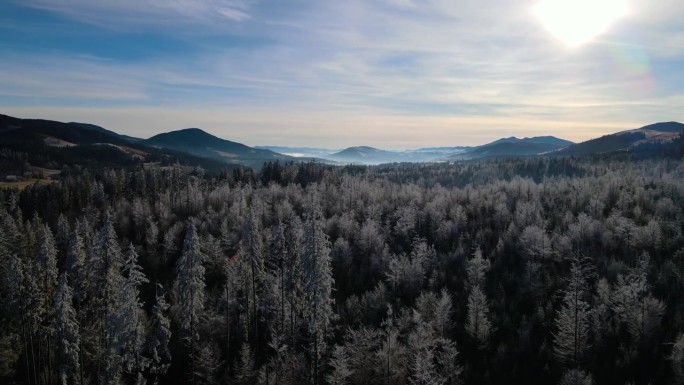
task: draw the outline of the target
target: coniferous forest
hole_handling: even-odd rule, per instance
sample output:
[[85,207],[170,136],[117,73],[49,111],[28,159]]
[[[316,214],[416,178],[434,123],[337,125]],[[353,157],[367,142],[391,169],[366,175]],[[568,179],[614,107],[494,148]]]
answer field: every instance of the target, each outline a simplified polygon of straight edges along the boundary
[[673,384],[684,383],[684,163],[677,158],[602,157],[597,158],[529,158],[454,164],[406,164],[336,167],[310,163],[268,163],[259,173],[245,168],[215,173],[186,167],[71,169],[55,184],[0,190],[0,382],[16,384],[506,384]]

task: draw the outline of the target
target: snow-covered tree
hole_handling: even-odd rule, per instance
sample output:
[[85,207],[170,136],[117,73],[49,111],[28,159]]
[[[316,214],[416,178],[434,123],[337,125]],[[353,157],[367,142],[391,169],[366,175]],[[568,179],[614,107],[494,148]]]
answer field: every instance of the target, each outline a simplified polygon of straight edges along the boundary
[[591,312],[589,304],[584,298],[587,291],[588,266],[582,258],[575,256],[571,262],[570,275],[568,279],[568,285],[564,292],[562,305],[556,316],[556,331],[553,335],[554,343],[554,352],[558,360],[562,363],[570,365],[575,365],[579,364],[589,346],[588,341],[591,317]]
[[489,270],[491,266],[489,260],[485,259],[479,246],[474,253],[472,258],[467,262],[467,279],[468,283],[471,287],[476,286],[483,287],[485,283],[486,274]]
[[541,261],[552,256],[551,242],[548,236],[543,229],[535,225],[532,225],[525,228],[520,236],[519,243],[523,253],[529,259],[536,261]]
[[129,244],[124,257],[123,273],[126,277],[120,293],[121,299],[121,303],[120,312],[118,316],[119,329],[120,337],[119,337],[122,359],[125,370],[130,373],[136,370],[141,371],[145,369],[149,361],[143,354],[146,336],[145,335],[145,316],[143,308],[143,304],[140,299],[140,286],[149,282],[146,277],[137,261],[138,256],[133,245]]
[[326,377],[326,382],[331,385],[344,385],[348,383],[348,379],[354,373],[349,367],[348,353],[344,346],[338,345],[334,347],[330,361],[330,365],[331,369]]
[[221,360],[220,351],[216,343],[210,340],[201,340],[196,353],[197,357],[193,360],[196,360],[194,376],[199,383],[209,385],[218,384],[220,380],[219,370],[223,364]]
[[679,384],[684,383],[684,333],[679,333],[674,343],[673,343],[671,352],[668,357],[672,371],[674,376],[673,383]]
[[489,307],[487,299],[485,295],[482,291],[479,286],[474,286],[468,296],[466,324],[466,330],[471,337],[477,342],[479,346],[484,347],[488,342],[492,329],[491,323],[489,320]]
[[308,213],[307,220],[304,226],[304,235],[302,251],[302,258],[305,282],[304,289],[308,304],[308,329],[312,339],[311,345],[312,351],[314,384],[318,384],[319,362],[320,356],[324,349],[329,325],[333,316],[332,306],[333,302],[332,293],[333,281],[330,253],[330,244],[327,236],[324,231],[323,217],[320,207],[317,203],[311,202]]
[[205,294],[205,279],[204,256],[201,252],[200,243],[195,224],[191,218],[188,222],[182,253],[177,263],[177,274],[174,286],[178,318],[181,328],[184,332],[186,341],[190,348],[190,358],[192,362],[192,374],[194,383],[195,365],[195,351],[196,343],[199,339],[198,329],[204,308]]
[[483,290],[486,280],[486,275],[490,268],[490,264],[489,260],[484,259],[479,247],[467,264],[467,279],[470,289],[468,297],[466,321],[466,331],[477,343],[479,347],[484,348],[487,343],[492,330],[492,326],[489,320],[489,306],[487,298]]
[[429,323],[424,321],[420,313],[414,310],[413,319],[414,327],[408,337],[409,358],[408,363],[408,383],[412,385],[426,385],[459,384],[461,369],[456,360],[458,353],[454,342],[446,338],[437,337],[433,327]]
[[236,383],[240,385],[251,385],[256,383],[257,373],[254,357],[248,344],[244,343],[240,351],[239,360],[235,369],[236,373],[235,377],[236,379]]
[[296,329],[298,321],[297,317],[302,314],[304,305],[304,275],[301,254],[302,223],[298,216],[292,216],[288,221],[284,231],[285,251],[286,255],[285,280],[284,288],[288,303],[290,343],[294,346],[296,337]]
[[644,338],[650,338],[658,328],[666,307],[662,302],[651,295],[647,276],[650,265],[650,259],[648,254],[643,254],[640,258],[636,267],[630,270],[628,274],[618,276],[618,280],[612,294],[611,301],[613,310],[620,321],[625,324],[633,342],[637,343]]
[[250,209],[243,239],[240,246],[241,257],[249,264],[249,304],[248,329],[249,337],[253,339],[254,346],[258,346],[259,342],[259,328],[258,321],[260,317],[259,313],[265,281],[264,251],[262,239],[261,224],[255,206]]
[[566,371],[560,380],[559,385],[593,385],[593,378],[590,374],[578,369],[571,369]]
[[150,371],[153,374],[157,375],[166,373],[170,365],[171,355],[169,348],[169,344],[171,340],[171,322],[167,315],[167,311],[170,307],[165,298],[161,285],[157,285],[156,302],[152,309],[151,321],[152,323],[152,328],[149,345],[152,361]]
[[67,274],[63,273],[60,277],[54,300],[55,306],[55,318],[54,322],[55,336],[59,360],[59,375],[61,383],[65,385],[69,383],[74,384],[80,383],[80,375],[79,377],[80,363],[79,357],[80,351],[80,332],[75,310],[73,306],[73,292],[68,283]]
[[35,255],[33,260],[32,271],[32,279],[35,279],[37,283],[41,302],[40,306],[42,317],[47,317],[52,311],[52,303],[58,279],[57,260],[57,252],[54,238],[50,229],[47,225],[44,224],[39,227],[37,234]]

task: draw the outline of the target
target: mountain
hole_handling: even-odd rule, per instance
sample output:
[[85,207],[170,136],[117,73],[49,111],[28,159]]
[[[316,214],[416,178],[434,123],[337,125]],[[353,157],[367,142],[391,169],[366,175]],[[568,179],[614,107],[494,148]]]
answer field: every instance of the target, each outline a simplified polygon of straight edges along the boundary
[[684,132],[684,124],[676,122],[666,122],[648,125],[637,129],[623,131],[607,135],[570,146],[554,153],[556,155],[569,155],[578,156],[609,153],[620,151],[632,151],[639,148],[643,148],[666,145],[678,139],[680,134]]
[[565,147],[574,144],[573,142],[563,139],[552,136],[527,137],[520,139],[514,136],[506,138],[502,138],[487,144],[478,147],[482,147],[496,145],[504,143],[526,143],[543,144],[551,146],[561,147]]
[[338,149],[332,149],[309,147],[298,147],[276,146],[254,146],[254,148],[259,149],[268,150],[285,155],[295,157],[304,157],[321,158],[325,157],[329,155],[341,151]]
[[9,140],[11,142],[21,141],[38,136],[44,138],[56,138],[62,141],[72,144],[81,144],[110,143],[118,145],[125,145],[130,143],[118,136],[114,136],[106,132],[90,129],[86,129],[78,125],[47,120],[33,119],[22,119],[0,114],[0,134],[4,134],[4,139]]
[[328,155],[324,158],[341,162],[367,164],[375,164],[408,161],[401,153],[383,150],[367,146],[358,146],[354,147],[350,147],[336,153]]
[[257,149],[266,149],[286,155],[301,159],[304,157],[312,158],[324,163],[337,164],[353,163],[369,165],[374,165],[383,163],[406,162],[431,162],[443,160],[446,156],[462,152],[471,149],[471,147],[431,147],[397,151],[384,150],[367,146],[362,146],[350,147],[343,150],[334,150],[325,148],[303,147],[267,146],[256,146]]
[[142,139],[121,134],[115,132],[93,124],[74,122],[70,122],[69,125],[74,125],[81,128],[88,129],[99,132],[107,134],[111,136],[114,136],[127,141],[128,142],[133,143],[141,141]]
[[464,152],[448,156],[452,160],[468,160],[484,158],[497,157],[533,156],[545,154],[564,148],[573,144],[573,142],[551,136],[542,136],[521,139],[514,137],[502,138],[487,144],[473,148]]
[[413,152],[420,153],[429,153],[452,154],[464,152],[468,151],[473,149],[475,147],[469,146],[448,146],[446,147],[428,147],[420,148],[413,150]]
[[660,132],[679,133],[684,132],[684,124],[677,122],[671,121],[673,122],[662,122],[649,125],[640,128],[640,130],[648,130]]
[[97,126],[61,122],[48,120],[30,119],[22,119],[0,114],[0,147],[11,149],[16,153],[7,162],[15,165],[5,167],[5,172],[22,170],[28,167],[17,161],[24,158],[24,162],[34,167],[41,167],[51,169],[59,169],[76,166],[97,168],[108,167],[126,167],[145,163],[160,165],[179,164],[189,166],[199,166],[211,170],[221,170],[225,168],[225,164],[212,160],[176,151],[147,147],[138,142],[132,143],[124,136],[105,129],[93,129]]
[[285,161],[294,160],[295,158],[277,153],[270,150],[253,148],[240,143],[230,141],[219,138],[197,128],[189,128],[156,135],[142,142],[144,145],[160,148],[165,148],[183,152],[224,162],[228,164],[238,164],[245,165],[250,167],[259,168],[266,162],[273,161]]
[[366,146],[350,147],[339,152],[322,157],[340,162],[367,164],[374,164],[398,162],[437,162],[447,160],[466,160],[493,157],[524,156],[538,155],[569,146],[573,142],[551,136],[536,137],[519,139],[515,137],[503,138],[481,146],[473,147],[458,146],[442,147],[430,147],[401,151],[388,151]]

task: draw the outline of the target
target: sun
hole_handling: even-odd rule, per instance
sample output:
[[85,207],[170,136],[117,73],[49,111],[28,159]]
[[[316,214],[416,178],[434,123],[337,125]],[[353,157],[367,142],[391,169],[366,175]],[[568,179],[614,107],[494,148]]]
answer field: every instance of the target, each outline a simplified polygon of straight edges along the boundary
[[556,37],[567,45],[572,47],[581,45],[590,41],[596,36],[604,32],[617,20],[627,15],[628,11],[627,0],[539,0],[534,9],[536,15],[545,27]]

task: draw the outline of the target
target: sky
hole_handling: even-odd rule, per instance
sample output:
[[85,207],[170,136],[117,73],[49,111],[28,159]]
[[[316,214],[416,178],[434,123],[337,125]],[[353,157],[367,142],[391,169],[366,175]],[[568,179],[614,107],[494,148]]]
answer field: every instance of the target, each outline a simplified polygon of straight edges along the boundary
[[[252,145],[310,146],[336,148],[362,144],[391,149],[433,146],[478,145],[501,137],[551,135],[577,141],[661,121],[684,121],[684,3],[680,0],[575,0],[563,5],[564,0],[343,0],[0,0],[0,113],[21,117],[93,123],[124,134],[147,138],[157,133],[197,126],[219,137]],[[627,2],[619,18],[598,28],[601,32],[588,41],[570,43],[559,35],[563,29],[581,37],[601,15],[615,13],[615,2]],[[542,18],[539,1],[549,2],[557,17]],[[591,8],[571,9],[580,2]]]

